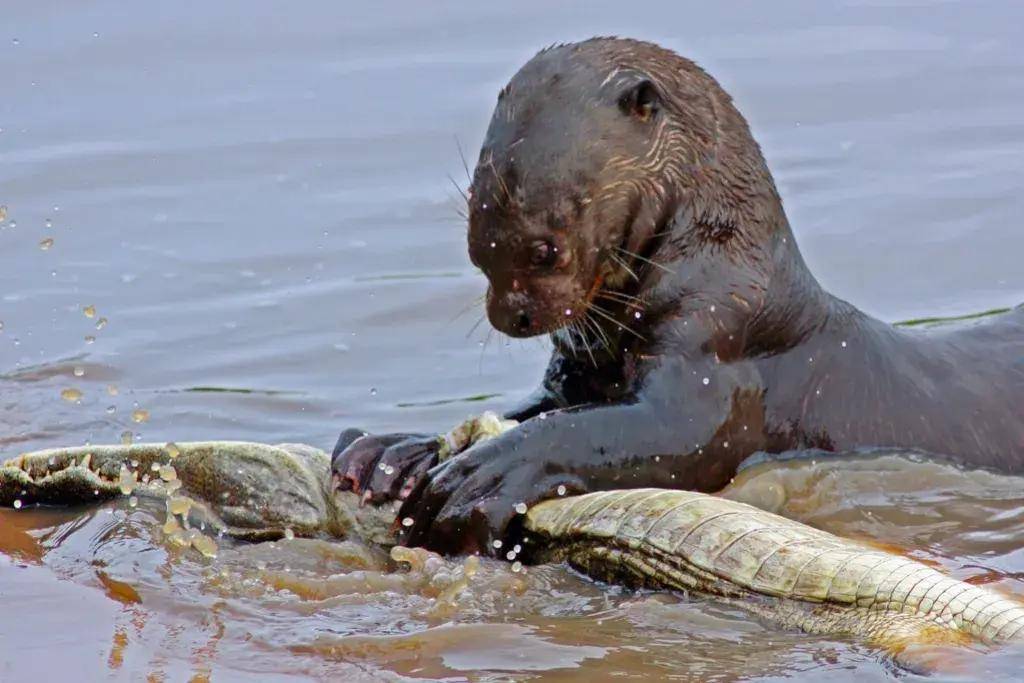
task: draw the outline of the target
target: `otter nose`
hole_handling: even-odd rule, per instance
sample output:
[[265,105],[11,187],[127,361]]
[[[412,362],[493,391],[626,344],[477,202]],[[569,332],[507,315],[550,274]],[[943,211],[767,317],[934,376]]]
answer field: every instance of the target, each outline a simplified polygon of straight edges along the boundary
[[494,293],[493,288],[488,300],[487,313],[492,325],[500,331],[515,337],[522,337],[531,336],[536,333],[538,326],[538,317],[527,294],[521,291],[517,292],[508,291],[501,293]]
[[522,334],[528,333],[532,325],[532,321],[529,315],[524,310],[520,310],[516,312],[514,319],[514,324],[516,331]]

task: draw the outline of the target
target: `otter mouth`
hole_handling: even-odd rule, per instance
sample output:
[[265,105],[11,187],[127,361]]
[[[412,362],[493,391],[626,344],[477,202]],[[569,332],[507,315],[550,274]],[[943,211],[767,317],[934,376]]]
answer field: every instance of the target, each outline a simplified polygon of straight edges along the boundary
[[[573,299],[571,303],[544,303],[541,296],[530,297],[522,293],[511,307],[509,303],[510,295],[496,295],[493,285],[488,288],[487,299],[488,318],[495,329],[512,337],[523,338],[555,333],[564,329],[572,329],[578,325],[590,326],[595,323],[591,316],[595,299],[601,289],[604,279],[603,274],[599,274],[581,297]],[[505,300],[499,305],[499,298]]]
[[[613,232],[615,243],[601,247],[593,265],[594,273],[588,282],[581,282],[568,268],[563,275],[555,276],[525,272],[518,274],[487,274],[490,280],[487,295],[487,316],[494,329],[511,337],[523,338],[550,334],[568,342],[560,346],[590,346],[596,349],[616,347],[619,337],[628,335],[644,340],[636,329],[647,307],[640,292],[630,293],[630,288],[641,288],[643,284],[639,272],[648,265],[663,267],[640,254],[628,251],[624,245],[630,241],[629,228]],[[576,262],[577,273],[586,263]]]
[[576,357],[588,359],[596,365],[601,355],[614,355],[623,337],[630,336],[640,340],[645,339],[632,323],[634,318],[638,321],[644,316],[644,306],[641,298],[606,287],[610,278],[615,278],[618,270],[613,259],[602,264],[586,291],[572,304],[551,305],[539,311],[531,305],[512,312],[504,311],[491,316],[491,305],[496,297],[492,286],[488,291],[488,316],[497,330],[512,337],[522,338],[549,334],[558,350]]

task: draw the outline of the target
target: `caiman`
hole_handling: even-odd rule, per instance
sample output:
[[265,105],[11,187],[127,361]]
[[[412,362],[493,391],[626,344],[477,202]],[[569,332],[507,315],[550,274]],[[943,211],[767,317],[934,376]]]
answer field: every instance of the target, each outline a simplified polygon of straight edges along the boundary
[[[674,490],[636,489],[559,497],[520,511],[527,538],[516,559],[529,563],[564,561],[599,580],[715,596],[784,626],[812,633],[854,636],[896,651],[916,643],[995,643],[1024,640],[1024,605],[988,589],[959,581],[917,561],[842,538],[745,504],[706,494]],[[0,505],[81,504],[119,496],[156,496],[168,500],[169,532],[204,551],[212,540],[197,529],[250,541],[269,540],[289,535],[342,537],[355,534],[378,544],[394,545],[397,506],[362,506],[354,493],[335,493],[330,477],[330,457],[321,450],[305,445],[213,441],[209,442],[76,447],[40,451],[19,456],[0,465]]]

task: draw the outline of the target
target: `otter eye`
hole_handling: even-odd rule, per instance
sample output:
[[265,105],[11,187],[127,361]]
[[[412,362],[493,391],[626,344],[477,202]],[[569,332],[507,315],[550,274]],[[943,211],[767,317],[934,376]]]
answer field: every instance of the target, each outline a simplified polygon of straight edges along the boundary
[[557,248],[548,241],[539,240],[532,243],[530,247],[530,261],[532,265],[542,267],[552,267],[556,262],[558,257]]
[[660,106],[660,99],[657,89],[650,80],[645,79],[630,87],[620,98],[618,104],[623,113],[633,116],[642,121],[648,121],[654,116]]

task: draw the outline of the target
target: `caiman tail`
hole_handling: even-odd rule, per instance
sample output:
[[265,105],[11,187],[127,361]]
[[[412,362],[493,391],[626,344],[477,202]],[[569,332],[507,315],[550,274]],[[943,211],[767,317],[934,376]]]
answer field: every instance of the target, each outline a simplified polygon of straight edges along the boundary
[[964,635],[989,643],[1024,640],[1024,605],[987,589],[956,580],[924,564],[896,554],[879,551],[742,503],[692,492],[654,489],[638,489],[597,493],[543,502],[528,511],[525,527],[540,536],[535,560],[563,559],[591,576],[631,584],[712,594],[742,604],[777,621],[812,633],[857,635],[891,646],[925,640],[955,640]]

